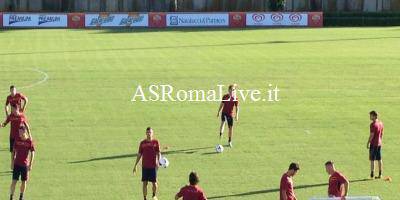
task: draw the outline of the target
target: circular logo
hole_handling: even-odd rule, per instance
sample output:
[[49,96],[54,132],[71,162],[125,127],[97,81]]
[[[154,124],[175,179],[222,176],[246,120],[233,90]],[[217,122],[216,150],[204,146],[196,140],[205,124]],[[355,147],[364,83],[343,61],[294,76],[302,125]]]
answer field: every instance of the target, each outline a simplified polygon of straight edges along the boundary
[[153,21],[159,22],[160,20],[161,22],[162,17],[158,14],[157,14],[153,16]]
[[77,22],[81,20],[81,17],[77,15],[73,15],[75,16],[72,16],[72,20],[73,22]]
[[253,14],[252,19],[256,22],[261,22],[265,20],[265,15],[263,14]]
[[273,13],[271,16],[271,20],[275,22],[279,22],[283,20],[284,17],[283,14],[279,13]]
[[242,18],[240,14],[236,14],[234,15],[233,16],[233,20],[237,21],[241,21]]
[[296,13],[294,14],[289,15],[289,20],[292,22],[299,22],[302,18],[303,17],[299,14]]
[[313,15],[312,17],[312,21],[317,22],[319,22],[321,20],[321,16],[319,15]]

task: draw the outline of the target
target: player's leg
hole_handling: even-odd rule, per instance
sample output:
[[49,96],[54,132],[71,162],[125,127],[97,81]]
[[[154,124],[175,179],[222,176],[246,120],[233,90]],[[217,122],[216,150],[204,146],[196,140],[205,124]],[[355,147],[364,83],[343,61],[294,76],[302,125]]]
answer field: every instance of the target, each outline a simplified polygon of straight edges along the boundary
[[23,181],[21,182],[20,191],[20,195],[19,200],[23,200],[23,198],[26,188],[27,181]]
[[20,195],[19,200],[23,200],[25,191],[26,189],[27,182],[29,173],[28,171],[28,167],[26,165],[25,167],[21,167],[21,179],[22,183],[21,181],[20,191]]
[[381,178],[382,176],[383,167],[383,163],[381,155],[381,147],[378,147],[377,150],[377,157],[379,172],[379,176],[376,178]]
[[152,196],[153,200],[157,200],[157,192],[158,188],[157,177],[157,169],[151,169],[149,179],[150,182],[152,182],[152,193],[153,191]]
[[10,200],[13,200],[13,196],[14,196],[15,189],[17,182],[17,180],[13,180],[10,187]]
[[144,200],[146,200],[147,196],[147,188],[148,182],[147,181],[143,181],[143,194]]
[[156,182],[152,182],[152,188],[153,196],[153,200],[157,200],[157,196],[156,198],[158,187],[158,183]]
[[374,178],[375,162],[374,153],[375,155],[374,147],[372,146],[370,146],[369,156],[370,162],[370,172],[371,170],[370,177],[373,178]]
[[148,169],[146,169],[142,167],[142,180],[143,186],[142,191],[143,189],[143,194],[144,200],[148,199],[147,198],[147,187],[149,179],[148,177],[149,177],[148,173]]
[[224,129],[226,118],[223,112],[221,115],[221,123],[219,131],[221,132],[219,132],[220,136],[220,140],[222,137],[222,135],[224,131]]
[[13,197],[15,192],[15,188],[21,174],[21,172],[18,166],[13,166],[12,182],[10,188],[10,200],[13,200]]
[[228,143],[230,147],[233,147],[232,141],[233,131],[233,119],[232,117],[228,117],[227,120],[229,131],[229,136]]

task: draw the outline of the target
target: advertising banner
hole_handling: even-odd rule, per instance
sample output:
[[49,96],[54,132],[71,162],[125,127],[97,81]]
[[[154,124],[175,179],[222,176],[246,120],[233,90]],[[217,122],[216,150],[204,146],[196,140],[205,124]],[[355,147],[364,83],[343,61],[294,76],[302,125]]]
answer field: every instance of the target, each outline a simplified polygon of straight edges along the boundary
[[294,13],[274,12],[272,13],[247,13],[246,16],[246,25],[249,26],[308,26],[308,14],[306,13]]
[[3,25],[3,13],[0,12],[0,29]]
[[68,28],[76,29],[79,28],[84,28],[85,26],[85,14],[83,13],[69,13],[68,16]]
[[321,12],[311,12],[309,13],[308,14],[308,26],[311,27],[323,27],[323,13]]
[[246,26],[246,13],[242,12],[233,12],[229,13],[229,26],[232,27],[241,28]]
[[148,27],[149,23],[148,18],[148,14],[140,13],[128,13],[124,14],[106,13],[98,13],[96,14],[85,14],[85,27]]
[[9,14],[7,13],[3,15],[3,26],[6,27],[32,27],[36,28],[43,27],[61,27],[59,28],[67,27],[67,14],[48,14],[44,13],[38,14],[26,14],[22,13],[14,14]]
[[195,13],[191,14],[181,13],[169,13],[166,15],[166,19],[167,27],[228,27],[229,25],[229,14],[227,13]]
[[166,14],[164,13],[149,13],[149,27],[154,28],[165,28],[166,26]]

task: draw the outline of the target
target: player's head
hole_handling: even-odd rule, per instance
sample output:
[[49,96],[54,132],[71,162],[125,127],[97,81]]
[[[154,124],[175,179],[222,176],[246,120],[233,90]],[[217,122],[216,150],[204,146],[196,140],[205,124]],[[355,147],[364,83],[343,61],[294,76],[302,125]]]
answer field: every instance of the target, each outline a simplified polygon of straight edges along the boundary
[[11,85],[10,88],[10,92],[13,97],[15,95],[17,91],[16,92],[16,87],[13,85]]
[[297,173],[300,169],[299,164],[297,163],[291,163],[289,166],[289,167],[288,171],[291,176],[293,176],[297,174]]
[[154,138],[153,137],[153,133],[154,135],[153,130],[151,127],[147,127],[146,130],[146,135],[148,139]]
[[236,90],[237,84],[231,84],[230,86],[229,84],[228,90],[230,95],[234,94],[235,90]]
[[335,168],[334,163],[333,161],[327,161],[325,164],[326,172],[331,175],[332,174],[335,172]]
[[196,172],[191,172],[189,175],[189,181],[190,185],[197,185],[199,182],[199,178]]
[[373,110],[374,111],[372,111],[368,114],[370,114],[370,118],[373,122],[374,121],[378,118],[378,113],[377,112]]
[[24,141],[28,139],[28,135],[26,131],[26,127],[22,125],[19,127],[19,135],[20,139]]

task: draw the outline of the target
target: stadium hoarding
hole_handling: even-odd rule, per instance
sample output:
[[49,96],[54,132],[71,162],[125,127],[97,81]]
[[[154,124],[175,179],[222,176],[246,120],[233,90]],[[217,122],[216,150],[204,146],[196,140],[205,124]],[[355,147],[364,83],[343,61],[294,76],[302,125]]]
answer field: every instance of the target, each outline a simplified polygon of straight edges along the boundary
[[166,13],[156,13],[153,12],[149,13],[149,27],[154,28],[165,28],[166,26]]
[[85,26],[85,14],[83,13],[68,13],[68,28],[75,29],[80,28],[84,28]]
[[242,28],[246,26],[246,13],[244,12],[230,12],[229,15],[229,26],[233,28]]
[[0,12],[0,28],[3,27],[3,13]]
[[309,12],[308,15],[308,26],[311,27],[323,27],[323,13],[321,12]]
[[148,14],[146,13],[86,13],[85,16],[85,27],[148,27],[149,25]]
[[[307,27],[310,26],[309,21],[309,13],[305,12],[254,12],[252,13],[247,13],[246,16],[246,26],[262,26],[266,27],[271,26],[271,27],[276,26],[280,27],[285,26],[303,27]],[[321,12],[321,18],[319,19],[322,19],[322,14]],[[314,28],[316,25],[315,23]]]
[[229,25],[229,13],[167,13],[166,18],[166,23],[167,27],[228,27]]
[[66,28],[68,23],[68,19],[67,14],[44,13],[4,13],[3,16],[3,27],[19,27],[24,28],[22,27],[33,28]]

